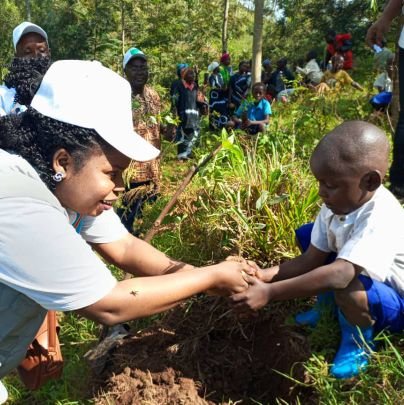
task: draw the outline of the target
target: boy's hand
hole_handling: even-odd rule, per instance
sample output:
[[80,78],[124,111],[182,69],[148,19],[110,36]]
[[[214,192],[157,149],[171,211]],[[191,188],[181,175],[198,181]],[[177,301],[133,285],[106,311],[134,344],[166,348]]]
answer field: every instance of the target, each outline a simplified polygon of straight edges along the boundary
[[256,277],[262,281],[268,283],[272,282],[273,278],[278,274],[279,270],[279,266],[274,266],[274,267],[263,269],[259,269],[256,273]]
[[270,291],[271,285],[264,282],[255,277],[253,277],[246,275],[245,278],[249,284],[249,288],[243,292],[232,295],[230,299],[233,303],[236,311],[241,312],[245,312],[249,310],[256,311],[266,305],[270,300]]

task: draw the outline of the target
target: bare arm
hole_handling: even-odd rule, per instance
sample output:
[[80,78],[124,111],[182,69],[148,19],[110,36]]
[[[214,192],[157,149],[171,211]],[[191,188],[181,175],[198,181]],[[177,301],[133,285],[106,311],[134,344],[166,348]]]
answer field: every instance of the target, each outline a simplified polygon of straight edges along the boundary
[[250,272],[251,268],[247,264],[229,261],[208,267],[186,270],[180,273],[170,274],[155,277],[137,278],[122,281],[117,284],[109,294],[93,304],[77,311],[80,315],[107,325],[112,325],[141,317],[150,315],[164,311],[173,307],[188,297],[206,290],[216,288],[234,293],[242,292],[248,285],[244,278],[243,270]]
[[289,260],[277,266],[271,268],[259,270],[256,276],[265,282],[272,282],[284,280],[296,277],[323,265],[328,257],[329,253],[320,250],[310,244],[308,249],[301,255],[291,260]]
[[371,46],[375,44],[381,45],[382,40],[385,33],[387,33],[390,28],[391,23],[393,19],[401,13],[401,8],[402,4],[401,0],[390,0],[384,9],[383,13],[375,23],[368,29],[366,37],[366,42]]
[[161,252],[149,244],[139,239],[128,233],[125,237],[118,241],[104,244],[92,244],[93,248],[108,262],[115,265],[125,271],[138,276],[153,276],[176,272],[193,268],[193,266],[171,259]]
[[330,290],[337,290],[346,288],[353,279],[360,273],[361,269],[357,268],[351,263],[341,259],[337,259],[333,263],[316,268],[299,276],[271,283],[266,283],[257,278],[247,276],[250,287],[243,292],[234,295],[230,297],[238,308],[244,310],[257,310],[272,301],[293,299],[313,296],[319,293]]
[[352,83],[351,81],[351,86],[361,91],[363,91],[364,90],[362,86],[358,83],[354,81]]
[[256,121],[252,121],[248,120],[248,122],[247,126],[253,125],[264,124],[268,124],[269,122],[269,115],[266,115],[264,119],[259,121],[258,120]]

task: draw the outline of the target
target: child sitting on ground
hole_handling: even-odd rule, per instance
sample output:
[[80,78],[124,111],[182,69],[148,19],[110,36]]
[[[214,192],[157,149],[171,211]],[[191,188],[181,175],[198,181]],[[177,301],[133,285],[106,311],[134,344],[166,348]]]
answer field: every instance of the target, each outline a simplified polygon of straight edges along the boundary
[[390,54],[386,62],[384,67],[378,75],[373,85],[379,92],[369,100],[371,104],[375,110],[375,111],[380,113],[384,112],[390,103],[392,99],[392,95],[393,85],[392,80],[394,64],[394,54]]
[[308,86],[314,86],[319,84],[322,78],[323,74],[316,60],[317,56],[317,52],[314,50],[312,50],[307,53],[306,58],[306,64],[303,69],[297,65],[296,72],[300,74],[304,77],[304,84]]
[[321,82],[316,88],[317,93],[322,94],[330,89],[334,89],[338,91],[343,87],[350,85],[355,88],[359,90],[363,91],[362,86],[353,80],[349,74],[343,69],[344,63],[344,59],[342,55],[336,54],[331,58],[332,66],[331,70],[326,70],[322,78]]
[[[319,184],[319,195],[324,202],[314,224],[308,248],[302,255],[271,268],[259,270],[257,278],[248,276],[250,287],[245,292],[231,297],[238,310],[256,310],[273,301],[307,297],[330,291],[338,311],[338,318],[341,329],[341,342],[330,372],[337,378],[348,378],[356,375],[367,366],[369,359],[369,347],[374,348],[373,335],[384,329],[394,332],[404,331],[404,211],[397,199],[381,184],[388,168],[389,142],[384,133],[374,125],[361,121],[348,121],[338,126],[324,137],[315,148],[310,160],[311,169]],[[309,321],[322,315],[318,305],[306,318],[307,323],[317,324]],[[329,257],[333,253],[337,256],[331,263]]]
[[272,113],[270,103],[265,98],[266,87],[264,83],[258,82],[253,85],[252,90],[252,96],[254,97],[254,101],[245,100],[235,112],[235,114],[229,122],[227,123],[226,128],[231,129],[236,129],[240,128],[252,135],[265,131],[269,122],[269,117]]

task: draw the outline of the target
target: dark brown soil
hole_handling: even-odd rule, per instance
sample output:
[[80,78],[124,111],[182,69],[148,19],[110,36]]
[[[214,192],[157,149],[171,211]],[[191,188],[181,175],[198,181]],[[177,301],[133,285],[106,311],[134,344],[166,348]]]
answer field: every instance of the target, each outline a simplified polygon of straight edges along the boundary
[[112,360],[97,387],[98,393],[95,399],[96,404],[116,404],[129,405],[148,404],[152,405],[177,404],[273,404],[277,399],[282,399],[288,404],[294,404],[298,395],[302,404],[317,403],[313,392],[278,373],[286,373],[301,381],[305,380],[304,369],[301,363],[309,357],[309,349],[307,340],[298,327],[285,325],[285,318],[295,309],[284,303],[271,307],[254,319],[241,322],[237,319],[224,300],[220,298],[206,297],[190,300],[171,312],[151,327],[122,342],[113,355]]

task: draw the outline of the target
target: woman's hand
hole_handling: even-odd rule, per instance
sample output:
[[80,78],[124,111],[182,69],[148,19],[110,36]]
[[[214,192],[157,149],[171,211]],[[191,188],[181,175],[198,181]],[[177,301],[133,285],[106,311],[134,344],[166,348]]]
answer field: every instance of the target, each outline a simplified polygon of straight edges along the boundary
[[239,293],[247,289],[248,287],[248,283],[246,279],[249,275],[254,275],[256,271],[253,267],[246,262],[242,262],[230,260],[227,260],[211,267],[216,267],[216,278],[217,280],[216,287],[207,291],[208,294],[226,296]]
[[260,280],[260,279],[246,275],[245,278],[249,284],[249,288],[242,292],[233,295],[229,298],[233,303],[236,311],[241,312],[256,311],[266,305],[270,300],[270,295],[271,285]]

